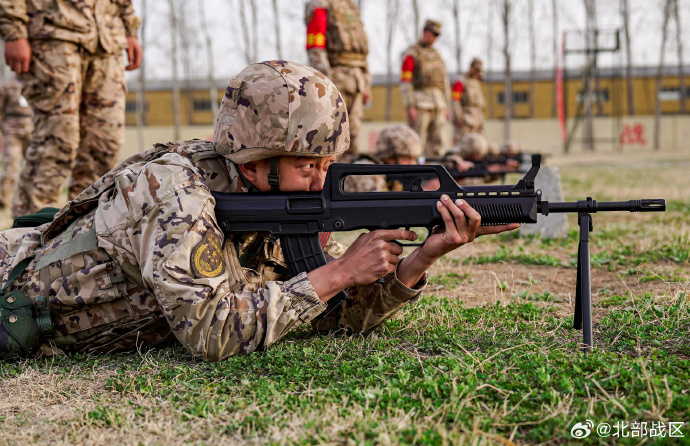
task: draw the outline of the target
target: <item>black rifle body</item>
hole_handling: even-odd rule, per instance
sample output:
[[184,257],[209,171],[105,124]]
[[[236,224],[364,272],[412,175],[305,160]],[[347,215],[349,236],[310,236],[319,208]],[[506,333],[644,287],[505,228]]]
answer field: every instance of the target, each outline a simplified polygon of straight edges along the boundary
[[[534,181],[540,166],[541,155],[533,155],[531,168],[516,185],[460,186],[442,165],[390,165],[334,164],[329,168],[323,190],[319,192],[260,193],[212,193],[216,200],[215,214],[221,228],[225,233],[244,232],[269,232],[279,237],[288,267],[292,275],[313,270],[327,263],[317,237],[323,232],[388,229],[423,227],[430,231],[436,226],[445,224],[435,205],[444,193],[454,200],[462,199],[480,213],[482,225],[495,225],[513,223],[536,223],[538,214],[575,212],[581,217],[603,211],[649,212],[665,210],[665,201],[661,199],[648,199],[617,202],[598,202],[590,198],[574,202],[549,202],[541,200],[541,191],[535,190]],[[344,191],[345,178],[351,175],[386,175],[390,178],[403,177],[409,189],[397,192],[372,192],[348,193]],[[440,188],[434,191],[424,191],[421,184],[431,176],[438,177]],[[345,295],[329,300],[329,308],[335,307]],[[589,278],[589,258],[587,245],[587,275],[583,280]],[[586,231],[591,231],[591,218]],[[578,278],[584,273],[578,269]]]

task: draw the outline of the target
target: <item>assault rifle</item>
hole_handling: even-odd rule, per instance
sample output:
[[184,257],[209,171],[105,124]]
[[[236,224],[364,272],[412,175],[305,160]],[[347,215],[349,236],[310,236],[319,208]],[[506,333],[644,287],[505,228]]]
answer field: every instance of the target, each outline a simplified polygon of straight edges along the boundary
[[[541,191],[535,189],[534,181],[541,164],[541,155],[533,155],[531,168],[516,185],[459,186],[442,165],[392,165],[332,164],[327,174],[323,190],[318,192],[262,193],[212,193],[216,200],[215,214],[224,233],[266,231],[278,237],[291,275],[310,271],[327,263],[318,239],[321,232],[425,227],[430,233],[435,226],[445,224],[435,205],[443,193],[454,199],[463,199],[481,214],[481,225],[494,225],[512,223],[536,223],[538,214],[547,215],[551,213],[577,213],[580,230],[574,328],[583,330],[583,341],[586,352],[592,345],[591,293],[589,235],[593,229],[591,213],[614,211],[643,212],[665,211],[665,199],[647,199],[616,202],[598,202],[589,198],[574,202],[549,202],[541,199]],[[398,192],[375,192],[349,193],[344,191],[344,179],[351,175],[417,175],[418,179],[410,183],[409,189]],[[436,191],[424,191],[422,185],[430,173],[438,178],[440,186]],[[346,296],[344,291],[329,301],[329,311],[336,307]],[[424,243],[402,245],[418,246]]]
[[454,158],[449,156],[425,158],[425,163],[430,164],[439,164],[445,167],[451,176],[457,181],[467,178],[484,178],[490,181],[494,181],[499,176],[504,185],[506,174],[513,173],[519,173],[524,174],[528,172],[531,167],[531,161],[533,154],[523,153],[518,153],[520,154],[487,156],[478,161],[470,161],[475,165],[468,170],[459,170],[458,165]]

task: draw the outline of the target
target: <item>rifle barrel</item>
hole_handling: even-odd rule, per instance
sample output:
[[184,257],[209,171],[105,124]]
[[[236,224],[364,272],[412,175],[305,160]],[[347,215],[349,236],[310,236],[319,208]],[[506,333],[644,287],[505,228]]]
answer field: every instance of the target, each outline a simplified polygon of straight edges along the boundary
[[592,213],[608,211],[639,212],[664,212],[666,207],[664,199],[646,199],[622,201],[605,201],[599,202],[590,198],[586,200],[582,200],[575,202],[550,202],[544,201],[540,202],[538,212],[544,215],[551,213],[583,212]]

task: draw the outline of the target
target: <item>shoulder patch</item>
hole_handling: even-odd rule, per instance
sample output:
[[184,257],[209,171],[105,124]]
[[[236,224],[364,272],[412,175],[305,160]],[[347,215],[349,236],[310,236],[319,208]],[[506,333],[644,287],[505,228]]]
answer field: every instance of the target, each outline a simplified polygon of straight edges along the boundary
[[219,276],[224,272],[225,264],[221,248],[221,241],[218,236],[213,231],[209,230],[202,239],[192,251],[191,260],[191,266],[196,278],[211,278]]

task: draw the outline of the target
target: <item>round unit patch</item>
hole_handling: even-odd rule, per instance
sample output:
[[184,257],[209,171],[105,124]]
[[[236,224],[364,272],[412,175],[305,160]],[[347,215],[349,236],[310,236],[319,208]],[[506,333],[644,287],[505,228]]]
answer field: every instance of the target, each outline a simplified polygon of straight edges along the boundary
[[217,235],[212,231],[208,231],[199,244],[193,249],[191,263],[192,268],[196,277],[212,278],[218,276],[224,272],[224,260],[221,248],[221,241]]

